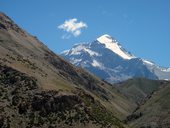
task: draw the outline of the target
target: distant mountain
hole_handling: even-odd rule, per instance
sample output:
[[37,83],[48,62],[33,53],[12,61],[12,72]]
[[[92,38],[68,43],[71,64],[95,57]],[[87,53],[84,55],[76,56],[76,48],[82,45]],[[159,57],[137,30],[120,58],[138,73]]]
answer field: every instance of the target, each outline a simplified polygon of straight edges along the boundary
[[141,58],[139,58],[126,51],[115,39],[110,36],[106,34],[102,36],[101,36],[91,43],[77,44],[72,48],[69,50],[63,51],[60,55],[76,66],[85,68],[86,69],[101,78],[111,83],[115,83],[126,80],[130,78],[138,77],[142,77],[155,80],[158,79],[170,79],[170,68],[162,68],[151,62]]

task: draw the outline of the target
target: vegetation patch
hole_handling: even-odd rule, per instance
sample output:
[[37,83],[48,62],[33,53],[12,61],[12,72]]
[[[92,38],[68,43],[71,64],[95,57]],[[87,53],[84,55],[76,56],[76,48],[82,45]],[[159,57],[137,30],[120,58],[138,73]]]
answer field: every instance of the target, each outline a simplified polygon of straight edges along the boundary
[[19,72],[9,67],[1,65],[0,68],[0,96],[1,94],[0,103],[1,101],[0,107],[1,111],[0,112],[0,128],[6,128],[19,127],[20,126],[24,128],[28,128],[35,127],[39,128],[46,127],[76,127],[77,123],[85,126],[89,123],[96,126],[105,128],[109,127],[116,126],[120,128],[124,128],[121,122],[104,108],[103,106],[90,95],[84,92],[83,90],[79,89],[75,92],[68,94],[66,92],[54,91],[45,91],[40,89],[36,83],[36,79],[25,74]]

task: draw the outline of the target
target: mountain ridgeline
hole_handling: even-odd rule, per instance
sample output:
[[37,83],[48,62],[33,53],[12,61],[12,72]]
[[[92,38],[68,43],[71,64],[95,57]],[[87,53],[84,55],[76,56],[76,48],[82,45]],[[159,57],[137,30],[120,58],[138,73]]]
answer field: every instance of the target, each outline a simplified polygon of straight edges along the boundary
[[116,83],[121,82],[128,79],[136,77],[141,77],[149,79],[158,80],[170,79],[170,68],[162,68],[151,62],[141,58],[136,57],[129,52],[126,51],[115,39],[108,35],[103,35],[96,40],[91,43],[79,44],[76,45],[72,48],[61,53],[61,56],[76,66],[85,68],[86,69],[102,79],[103,79],[108,82],[112,83]]
[[[122,48],[117,42],[107,35],[102,36],[92,43],[88,44],[77,45],[71,50],[64,52],[65,58],[74,57],[71,61],[76,67],[51,51],[40,41],[36,37],[31,35],[22,29],[3,13],[0,13],[0,128],[59,128],[132,128],[160,128],[158,127],[169,128],[170,126],[169,118],[170,108],[169,93],[170,95],[170,82],[162,80],[152,80],[141,78],[134,78],[118,84],[118,86],[114,86],[105,81],[106,80],[110,82],[121,81],[136,76],[146,76],[151,79],[160,79],[160,77],[168,79],[169,69],[164,69],[154,65],[151,63],[142,59],[137,58]],[[85,70],[86,68],[93,73],[93,75]],[[94,76],[95,71],[100,78]],[[77,66],[86,67],[84,69]],[[123,69],[126,65],[128,69]],[[155,75],[150,69],[154,70]]]

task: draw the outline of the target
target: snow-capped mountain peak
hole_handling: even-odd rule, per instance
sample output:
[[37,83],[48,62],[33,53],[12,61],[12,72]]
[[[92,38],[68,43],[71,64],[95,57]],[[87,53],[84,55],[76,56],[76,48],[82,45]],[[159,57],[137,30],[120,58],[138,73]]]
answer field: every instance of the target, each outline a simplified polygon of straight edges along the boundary
[[170,68],[163,68],[157,65],[151,61],[141,58],[136,57],[131,54],[124,49],[115,39],[110,36],[106,34],[102,36],[101,36],[94,41],[89,43],[83,43],[75,45],[69,50],[67,50],[61,53],[61,56],[76,66],[81,67],[82,67],[93,73],[102,79],[103,79],[111,83],[119,82],[122,81],[135,77],[144,77],[149,79],[153,79],[170,80]]
[[104,44],[108,43],[112,43],[113,42],[113,38],[110,36],[106,34],[103,35],[96,39],[101,43]]
[[112,51],[124,59],[131,60],[129,59],[136,58],[134,56],[130,54],[124,49],[122,47],[119,43],[110,36],[106,34],[102,35],[104,36],[101,36],[98,38],[97,39],[98,42],[105,45],[106,48]]

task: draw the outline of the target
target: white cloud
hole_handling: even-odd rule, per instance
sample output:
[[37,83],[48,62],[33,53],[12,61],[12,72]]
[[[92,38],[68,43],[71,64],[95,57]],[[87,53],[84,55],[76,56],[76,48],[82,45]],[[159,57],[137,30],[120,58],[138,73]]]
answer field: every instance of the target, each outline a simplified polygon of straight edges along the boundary
[[83,21],[78,22],[76,18],[74,18],[72,19],[66,20],[63,24],[59,25],[58,28],[63,30],[71,34],[76,37],[80,35],[81,34],[81,30],[84,28],[88,28],[87,27],[86,23],[82,22]]

